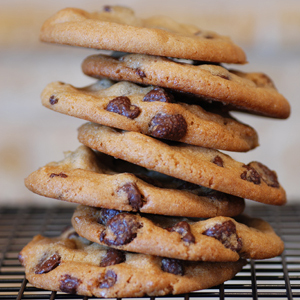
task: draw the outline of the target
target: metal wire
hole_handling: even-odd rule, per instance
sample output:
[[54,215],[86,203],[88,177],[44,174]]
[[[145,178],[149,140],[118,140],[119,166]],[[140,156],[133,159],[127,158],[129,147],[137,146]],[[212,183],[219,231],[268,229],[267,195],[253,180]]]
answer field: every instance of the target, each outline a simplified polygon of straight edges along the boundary
[[[147,297],[143,299],[155,300],[157,298],[192,300],[197,298],[214,299],[291,299],[300,298],[300,205],[289,205],[282,207],[277,207],[261,205],[249,205],[245,212],[253,217],[259,217],[269,222],[285,243],[285,250],[281,256],[266,260],[249,261],[248,265],[232,279],[217,287],[182,295],[159,297]],[[80,299],[87,300],[91,298],[81,296],[49,291],[38,289],[29,284],[24,276],[24,269],[18,261],[18,252],[37,234],[42,234],[51,237],[59,235],[64,228],[70,225],[70,221],[74,208],[63,208],[59,207],[49,208],[20,208],[16,209],[0,207],[0,299],[51,299]]]

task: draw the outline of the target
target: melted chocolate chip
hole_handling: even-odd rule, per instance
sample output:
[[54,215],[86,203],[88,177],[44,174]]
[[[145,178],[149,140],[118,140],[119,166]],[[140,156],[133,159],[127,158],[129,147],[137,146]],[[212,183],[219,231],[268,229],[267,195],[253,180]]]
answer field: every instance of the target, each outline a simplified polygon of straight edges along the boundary
[[109,102],[106,108],[107,111],[113,112],[127,117],[131,119],[135,119],[140,114],[140,110],[137,106],[133,105],[132,106],[130,100],[128,97],[124,96],[120,96],[115,98],[110,101]]
[[49,177],[51,178],[56,177],[66,178],[69,176],[64,173],[61,172],[57,174],[55,173],[51,173]]
[[52,256],[42,259],[36,267],[35,274],[42,274],[47,273],[51,271],[56,268],[60,264],[61,258],[58,254],[53,254]]
[[173,232],[175,231],[176,232],[180,234],[181,238],[184,242],[191,243],[195,243],[195,238],[191,231],[190,226],[186,221],[182,221],[169,228],[167,228],[168,231]]
[[115,216],[107,221],[107,228],[101,233],[100,237],[100,241],[108,245],[112,245],[116,246],[123,245],[130,243],[134,239],[136,238],[138,229],[142,227],[142,224],[138,220],[137,216],[127,213],[122,213]]
[[250,164],[248,165],[244,165],[243,167],[247,169],[240,175],[241,179],[246,180],[250,182],[252,182],[257,185],[261,183],[261,177],[259,173],[252,167],[251,168]]
[[272,187],[279,188],[280,185],[279,184],[276,172],[275,172],[271,170],[266,166],[259,162],[252,162],[248,165],[257,171],[261,177],[261,178],[267,185]]
[[146,76],[146,75],[141,69],[137,68],[135,71],[137,75],[141,78],[145,78]]
[[115,249],[112,248],[108,250],[105,257],[101,260],[100,267],[105,267],[122,263],[123,262],[125,262],[126,258],[126,257],[124,253],[125,252]]
[[224,167],[224,163],[222,158],[221,157],[217,155],[217,157],[216,155],[212,161],[213,163],[221,167]]
[[99,288],[109,288],[113,286],[116,283],[117,279],[117,275],[113,270],[109,270],[105,273],[104,277],[99,280]]
[[56,98],[53,94],[49,99],[50,104],[53,105],[59,102],[57,101],[60,99]]
[[100,215],[98,219],[97,218],[97,222],[101,224],[106,226],[108,221],[116,215],[121,213],[121,211],[116,210],[112,209],[108,209],[102,208],[100,211]]
[[211,228],[210,228],[203,232],[203,234],[214,238],[218,240],[227,248],[228,248],[233,251],[237,252],[241,250],[242,246],[242,242],[240,238],[238,236],[236,232],[236,227],[234,223],[230,220],[229,220],[220,224],[216,224]]
[[60,290],[63,292],[71,294],[76,294],[78,286],[80,285],[81,281],[81,280],[75,277],[71,277],[70,275],[66,274],[64,275],[62,275],[60,281]]
[[168,93],[163,89],[158,87],[157,87],[153,89],[144,96],[143,101],[149,102],[160,101],[160,102],[173,103],[174,101],[174,97],[172,94]]
[[183,116],[179,114],[175,115],[170,115],[159,113],[157,115],[152,118],[149,124],[149,131],[151,135],[158,138],[174,140],[179,140],[184,137],[187,131],[187,124]]
[[181,261],[177,260],[178,259],[163,258],[161,262],[161,269],[165,272],[171,273],[176,275],[180,275],[183,276],[184,274],[184,269],[182,264]]
[[126,193],[129,203],[134,211],[139,211],[139,210],[143,205],[144,203],[143,198],[144,198],[140,191],[135,183],[128,183],[124,185],[117,191],[122,191]]

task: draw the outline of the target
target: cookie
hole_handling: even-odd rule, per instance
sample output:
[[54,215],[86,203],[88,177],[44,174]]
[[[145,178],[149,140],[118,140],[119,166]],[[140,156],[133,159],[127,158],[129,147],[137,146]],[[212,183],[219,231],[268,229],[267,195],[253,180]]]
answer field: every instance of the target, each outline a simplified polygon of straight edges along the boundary
[[186,143],[204,147],[213,148],[230,151],[247,151],[258,146],[258,136],[254,129],[235,120],[229,116],[224,117],[219,114],[207,111],[198,105],[191,105],[180,102],[170,93],[163,89],[151,86],[147,87],[141,87],[129,82],[122,81],[115,84],[105,79],[83,88],[77,88],[71,85],[58,82],[50,83],[44,90],[41,96],[43,105],[55,111],[111,127],[138,132],[160,138],[180,141]]
[[56,238],[49,238],[39,235],[34,237],[32,241],[22,249],[18,258],[25,268],[26,278],[33,286],[44,289],[74,294],[104,298],[113,297],[141,297],[145,295],[154,296],[160,296],[168,294],[179,294],[212,287],[232,278],[245,265],[245,261],[219,263],[205,262],[190,262],[147,255],[126,252],[116,250],[90,242],[77,236],[75,232],[70,229],[61,236]]
[[207,218],[221,215],[228,216],[235,216],[243,212],[245,204],[243,199],[198,186],[142,168],[124,161],[115,159],[102,153],[97,153],[82,145],[73,152],[65,152],[65,159],[59,162],[52,162],[32,173],[25,180],[26,187],[37,194],[56,199],[97,207],[127,211],[139,211],[144,213]]
[[271,258],[281,254],[284,248],[283,242],[276,234],[268,223],[260,219],[255,219],[245,216],[240,216],[238,222],[231,218],[221,216],[205,220],[169,217],[145,214],[140,215],[117,210],[99,209],[86,206],[79,206],[74,213],[71,224],[79,235],[91,241],[112,247],[117,249],[184,260],[199,261],[212,261],[217,262],[236,261],[241,258],[262,259]]
[[45,42],[64,44],[98,49],[147,54],[188,59],[230,63],[246,63],[246,56],[243,50],[232,42],[230,38],[218,34],[210,31],[204,31],[192,25],[181,24],[167,17],[154,16],[146,19],[142,19],[135,15],[134,11],[127,7],[115,6],[105,6],[102,11],[92,13],[76,8],[67,8],[60,11],[46,21],[41,28],[40,39]]
[[286,202],[286,193],[279,183],[275,172],[271,170],[266,166],[259,162],[253,162],[246,164],[237,161],[225,154],[217,150],[210,149],[173,142],[169,144],[163,142],[157,139],[135,132],[116,130],[112,128],[92,123],[85,123],[78,130],[78,138],[80,142],[93,149],[161,173],[222,192],[243,198],[249,199],[268,204],[281,205]]
[[270,78],[266,75],[262,73],[247,73],[235,70],[227,69],[219,65],[208,64],[206,63],[195,65],[188,63],[178,62],[168,58],[138,54],[129,54],[118,58],[102,55],[94,55],[85,59],[82,65],[83,72],[88,75],[97,78],[105,76],[115,80],[126,80],[144,84],[155,85],[194,94],[210,101],[217,101],[227,105],[229,110],[240,110],[255,114],[276,118],[283,119],[287,118],[290,114],[290,106],[285,97],[278,92]]

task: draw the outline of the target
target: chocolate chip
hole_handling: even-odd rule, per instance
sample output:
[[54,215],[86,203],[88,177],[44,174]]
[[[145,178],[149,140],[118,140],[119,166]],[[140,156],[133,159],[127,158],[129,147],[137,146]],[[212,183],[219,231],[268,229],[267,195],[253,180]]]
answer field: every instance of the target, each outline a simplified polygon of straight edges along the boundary
[[243,165],[243,167],[247,169],[240,175],[241,179],[246,180],[250,182],[252,182],[257,185],[261,183],[261,177],[259,173],[252,167],[249,165]]
[[215,156],[213,160],[212,161],[212,162],[220,167],[224,167],[224,163],[222,158],[221,157],[217,155],[218,156]]
[[101,224],[106,226],[108,221],[116,215],[121,213],[122,212],[117,210],[111,209],[107,209],[103,208],[100,210],[99,219],[98,217],[97,222]]
[[181,238],[184,242],[191,243],[195,243],[195,238],[193,234],[191,232],[190,226],[186,221],[182,221],[169,228],[167,228],[168,231],[173,232],[175,231],[176,232],[180,234]]
[[49,99],[50,104],[53,105],[59,102],[57,101],[60,99],[56,98],[53,94]]
[[108,250],[105,257],[101,260],[100,267],[105,267],[122,263],[123,262],[125,262],[126,258],[126,257],[124,253],[125,252],[115,249],[112,248]]
[[103,6],[103,11],[107,12],[111,12],[112,11],[112,7],[108,5],[104,5],[106,6]]
[[61,258],[58,254],[53,254],[52,256],[44,258],[40,261],[36,267],[35,274],[42,274],[47,273],[51,271],[56,268],[60,264]]
[[131,119],[135,119],[140,114],[140,110],[137,106],[133,105],[132,106],[130,100],[128,97],[124,96],[120,96],[115,98],[110,101],[109,102],[106,108],[107,111],[113,112],[127,117]]
[[117,279],[117,275],[113,270],[109,270],[105,273],[104,277],[99,280],[99,288],[109,288],[113,286],[116,283]]
[[158,87],[157,87],[153,89],[144,96],[143,101],[149,102],[160,101],[160,102],[173,103],[174,101],[174,97],[172,94],[168,93],[163,89]]
[[63,292],[71,294],[76,294],[77,290],[78,287],[81,282],[81,280],[75,277],[71,277],[70,275],[66,274],[64,275],[62,275],[60,281],[60,290]]
[[271,170],[266,166],[259,162],[252,162],[248,164],[248,165],[257,171],[261,177],[261,178],[267,185],[272,187],[279,188],[279,184],[276,172],[275,172]]
[[126,193],[129,203],[134,211],[139,211],[139,210],[143,205],[144,203],[143,198],[144,198],[140,191],[135,183],[128,183],[124,185],[117,191],[121,191]]
[[183,116],[179,114],[175,115],[171,115],[159,113],[157,115],[152,118],[149,124],[149,131],[151,135],[158,138],[174,140],[179,140],[184,137],[187,131],[187,124]]
[[228,248],[233,251],[237,252],[241,250],[242,246],[242,242],[240,238],[238,236],[236,232],[236,227],[234,223],[230,220],[229,220],[220,224],[216,224],[211,228],[210,228],[203,232],[203,234],[214,238],[218,240],[227,248]]
[[61,172],[57,174],[55,173],[51,173],[49,177],[51,178],[56,177],[66,178],[69,176]]
[[215,37],[209,34],[206,34],[204,37],[204,38],[208,39],[212,39]]
[[137,75],[141,78],[145,78],[146,76],[146,75],[141,69],[137,68],[135,71]]
[[165,272],[171,273],[176,275],[180,275],[183,276],[184,274],[184,269],[182,264],[181,261],[177,260],[178,259],[163,258],[161,262],[161,269]]
[[100,241],[108,245],[112,245],[116,246],[128,244],[129,243],[136,238],[138,229],[142,227],[142,224],[138,220],[137,216],[127,213],[122,213],[115,216],[107,221],[107,228],[101,233],[100,237]]

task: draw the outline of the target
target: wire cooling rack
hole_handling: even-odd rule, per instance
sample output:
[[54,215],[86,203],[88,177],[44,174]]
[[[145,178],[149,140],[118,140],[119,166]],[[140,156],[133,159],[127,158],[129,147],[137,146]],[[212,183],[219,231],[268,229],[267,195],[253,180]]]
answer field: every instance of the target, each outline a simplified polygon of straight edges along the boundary
[[[262,205],[251,205],[246,208],[246,213],[253,217],[259,217],[269,222],[285,243],[285,250],[281,256],[266,260],[249,261],[248,265],[232,279],[219,286],[212,288],[183,295],[159,297],[146,297],[142,299],[153,300],[157,298],[191,300],[201,299],[291,299],[300,298],[300,204],[298,205],[289,205],[282,207],[277,207]],[[69,225],[74,208],[53,207],[49,208],[20,208],[16,209],[0,207],[0,299],[90,299],[90,297],[77,296],[38,289],[29,284],[24,276],[24,269],[18,261],[18,252],[37,234],[42,234],[49,237],[53,237],[59,235],[63,229]]]

